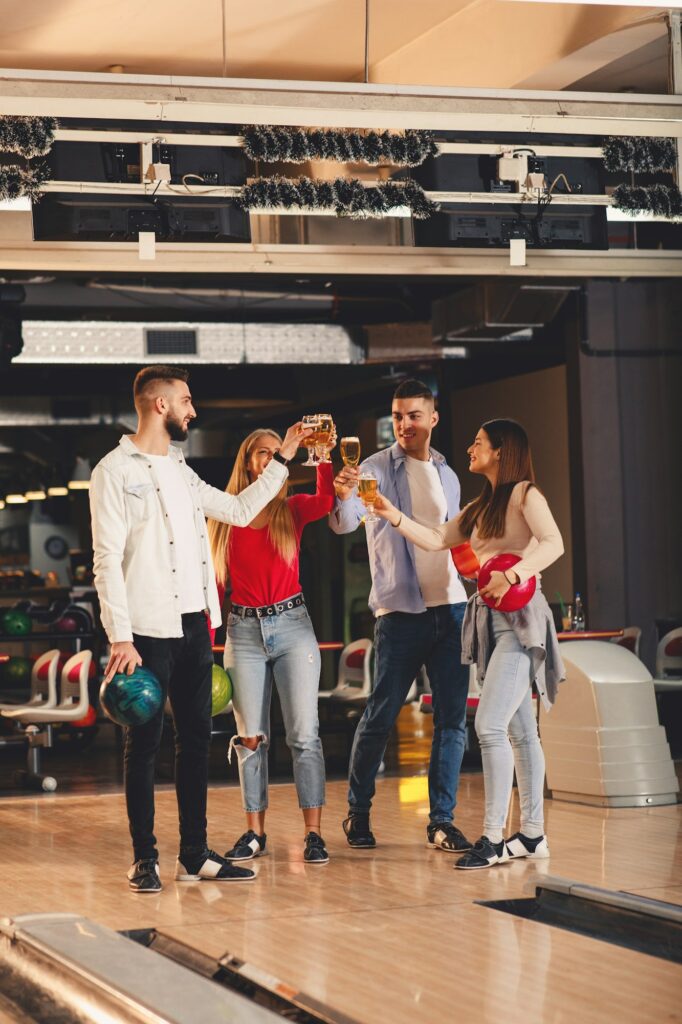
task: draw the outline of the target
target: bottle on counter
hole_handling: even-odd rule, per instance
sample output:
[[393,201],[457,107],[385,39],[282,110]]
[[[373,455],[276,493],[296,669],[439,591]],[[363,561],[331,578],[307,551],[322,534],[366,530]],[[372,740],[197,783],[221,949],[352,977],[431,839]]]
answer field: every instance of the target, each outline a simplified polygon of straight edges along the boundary
[[585,631],[586,626],[585,613],[580,593],[576,593],[573,608],[572,630],[576,632],[580,632]]

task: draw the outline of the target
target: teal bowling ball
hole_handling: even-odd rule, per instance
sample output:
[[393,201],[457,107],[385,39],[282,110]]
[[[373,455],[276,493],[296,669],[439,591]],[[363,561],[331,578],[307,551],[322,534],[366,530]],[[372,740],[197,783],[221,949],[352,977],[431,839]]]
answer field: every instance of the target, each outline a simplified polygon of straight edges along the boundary
[[160,711],[163,705],[163,692],[160,682],[153,672],[143,666],[136,668],[132,674],[116,673],[109,683],[102,683],[100,690],[100,703],[103,711],[112,721],[121,726],[138,726],[147,723]]
[[214,664],[212,670],[212,709],[211,713],[213,717],[225,710],[232,698],[233,689],[231,677],[225,669],[218,665]]
[[24,612],[13,609],[8,609],[1,614],[0,621],[0,632],[10,636],[26,636],[30,634],[32,629],[32,621],[30,616]]

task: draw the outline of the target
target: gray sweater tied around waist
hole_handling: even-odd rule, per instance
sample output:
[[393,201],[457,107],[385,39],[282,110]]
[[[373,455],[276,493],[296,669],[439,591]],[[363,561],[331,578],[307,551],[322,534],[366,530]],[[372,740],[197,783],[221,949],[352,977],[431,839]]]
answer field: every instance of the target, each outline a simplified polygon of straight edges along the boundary
[[[535,684],[545,709],[549,710],[556,699],[559,683],[566,678],[552,614],[544,594],[538,589],[529,603],[518,611],[503,613],[522,647],[527,650],[531,659],[532,671],[531,679]],[[494,642],[490,610],[476,592],[468,601],[462,629],[462,664],[476,664],[478,683],[483,686],[487,668],[494,649]]]

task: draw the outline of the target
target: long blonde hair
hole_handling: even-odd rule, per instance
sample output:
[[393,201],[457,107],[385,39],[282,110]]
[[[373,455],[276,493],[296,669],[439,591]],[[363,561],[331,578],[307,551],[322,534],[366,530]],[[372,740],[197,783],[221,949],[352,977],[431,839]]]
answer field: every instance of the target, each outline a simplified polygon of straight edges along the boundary
[[[289,566],[293,563],[297,553],[298,543],[292,514],[287,501],[288,488],[286,482],[279,492],[266,506],[267,518],[267,529],[271,540],[277,552]],[[248,465],[251,454],[259,439],[264,436],[272,437],[281,445],[283,439],[274,431],[267,428],[260,428],[251,432],[240,445],[232,472],[225,489],[227,493],[237,495],[252,483],[248,471]],[[225,585],[229,574],[230,540],[232,525],[214,520],[208,520],[208,532],[216,577],[219,584]]]

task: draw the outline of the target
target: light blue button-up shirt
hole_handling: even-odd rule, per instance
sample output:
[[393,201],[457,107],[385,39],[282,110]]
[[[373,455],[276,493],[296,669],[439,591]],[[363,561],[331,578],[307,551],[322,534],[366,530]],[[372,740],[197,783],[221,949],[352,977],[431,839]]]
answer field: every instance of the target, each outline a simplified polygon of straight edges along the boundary
[[[417,577],[413,544],[407,541],[384,518],[375,523],[365,523],[372,580],[368,604],[373,613],[381,609],[411,613],[423,613],[426,608]],[[412,516],[412,505],[406,467],[407,455],[397,442],[392,446],[371,456],[361,464],[360,471],[371,471],[377,479],[379,491],[407,516]],[[366,512],[366,508],[355,493],[344,502],[337,498],[329,518],[331,529],[338,534],[350,533],[356,529]],[[431,447],[430,454],[437,469],[446,499],[448,520],[460,512],[460,485],[457,475],[448,465],[443,455]],[[467,594],[462,586],[461,601],[467,601]]]

